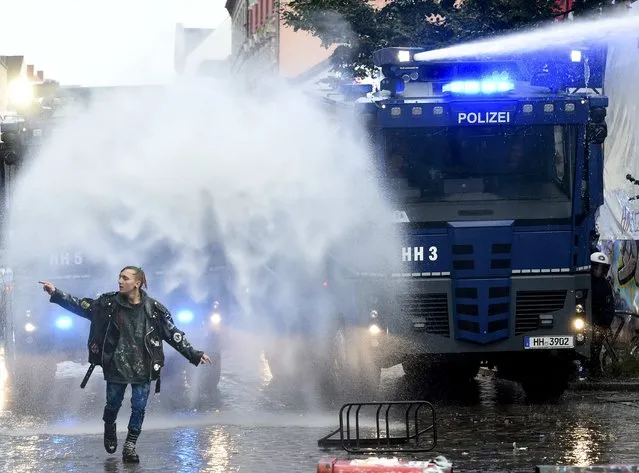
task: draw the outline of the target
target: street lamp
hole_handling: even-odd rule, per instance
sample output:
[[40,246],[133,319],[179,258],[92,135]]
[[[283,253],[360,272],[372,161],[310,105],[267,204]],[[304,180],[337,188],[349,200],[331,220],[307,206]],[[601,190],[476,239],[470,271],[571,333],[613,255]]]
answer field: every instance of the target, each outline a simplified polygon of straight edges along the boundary
[[10,83],[8,89],[9,101],[15,108],[29,106],[35,97],[33,86],[26,78],[19,78]]

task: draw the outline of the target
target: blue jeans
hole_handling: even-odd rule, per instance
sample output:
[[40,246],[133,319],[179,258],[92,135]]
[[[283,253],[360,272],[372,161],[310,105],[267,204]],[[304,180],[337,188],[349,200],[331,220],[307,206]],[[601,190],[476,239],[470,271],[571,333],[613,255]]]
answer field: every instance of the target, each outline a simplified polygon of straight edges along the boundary
[[[128,426],[129,430],[139,433],[141,430],[150,391],[150,383],[132,384],[131,410],[131,414]],[[106,404],[103,417],[104,422],[109,423],[114,423],[116,419],[123,400],[127,384],[117,383],[107,381],[106,386]]]

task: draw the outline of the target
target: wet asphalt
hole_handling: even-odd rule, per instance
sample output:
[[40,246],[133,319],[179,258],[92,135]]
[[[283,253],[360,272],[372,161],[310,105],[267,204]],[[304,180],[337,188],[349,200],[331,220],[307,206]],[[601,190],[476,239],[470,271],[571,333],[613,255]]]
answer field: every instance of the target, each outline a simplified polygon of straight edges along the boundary
[[[2,389],[0,396],[0,472],[32,472],[204,472],[299,473],[316,471],[318,461],[324,457],[350,458],[340,449],[322,450],[316,441],[338,427],[338,409],[319,402],[314,389],[299,382],[278,382],[272,377],[259,349],[243,340],[229,344],[222,361],[222,376],[217,392],[165,380],[160,394],[151,394],[144,426],[137,449],[142,462],[138,465],[123,464],[120,455],[130,408],[128,391],[118,421],[120,447],[115,455],[108,455],[103,449],[101,412],[104,404],[104,383],[97,369],[85,390],[78,388],[84,369],[71,363],[59,365],[56,379],[17,394],[3,370],[0,374]],[[558,403],[529,404],[518,386],[483,373],[471,384],[460,387],[417,388],[406,383],[400,366],[383,371],[380,398],[387,400],[421,399],[432,402],[437,416],[437,445],[432,452],[417,454],[413,458],[426,459],[442,454],[453,463],[455,471],[512,471],[533,472],[536,465],[574,464],[639,463],[639,392],[568,391]],[[185,360],[174,358],[168,362],[181,363],[188,369],[208,369],[188,367]]]

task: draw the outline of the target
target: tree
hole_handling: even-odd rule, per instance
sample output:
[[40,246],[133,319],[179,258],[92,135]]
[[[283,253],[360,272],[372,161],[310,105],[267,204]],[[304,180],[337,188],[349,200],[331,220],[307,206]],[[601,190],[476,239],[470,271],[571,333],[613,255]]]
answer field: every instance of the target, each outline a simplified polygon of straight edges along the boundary
[[[372,70],[372,52],[381,48],[391,46],[420,47],[432,49],[528,27],[533,27],[550,22],[563,13],[557,6],[557,0],[389,0],[378,8],[369,0],[292,0],[283,5],[282,14],[284,22],[295,30],[306,31],[319,38],[324,47],[338,45],[331,59],[334,70],[356,77],[362,77]],[[603,6],[611,0],[575,0],[573,10],[582,12]]]

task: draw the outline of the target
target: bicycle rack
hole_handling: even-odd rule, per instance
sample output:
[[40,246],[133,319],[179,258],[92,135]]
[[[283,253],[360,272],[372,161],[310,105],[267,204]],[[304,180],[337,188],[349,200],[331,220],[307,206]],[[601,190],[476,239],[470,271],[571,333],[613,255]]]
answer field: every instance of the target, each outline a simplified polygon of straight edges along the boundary
[[[437,444],[436,417],[433,405],[425,401],[390,401],[383,402],[348,403],[342,406],[339,412],[339,428],[319,440],[317,445],[321,448],[341,448],[347,452],[355,454],[370,453],[410,453],[427,452],[433,450]],[[374,426],[368,426],[362,422],[362,415],[367,413],[374,410],[373,422]],[[430,412],[430,422],[422,427],[424,419],[421,415],[427,408]]]

